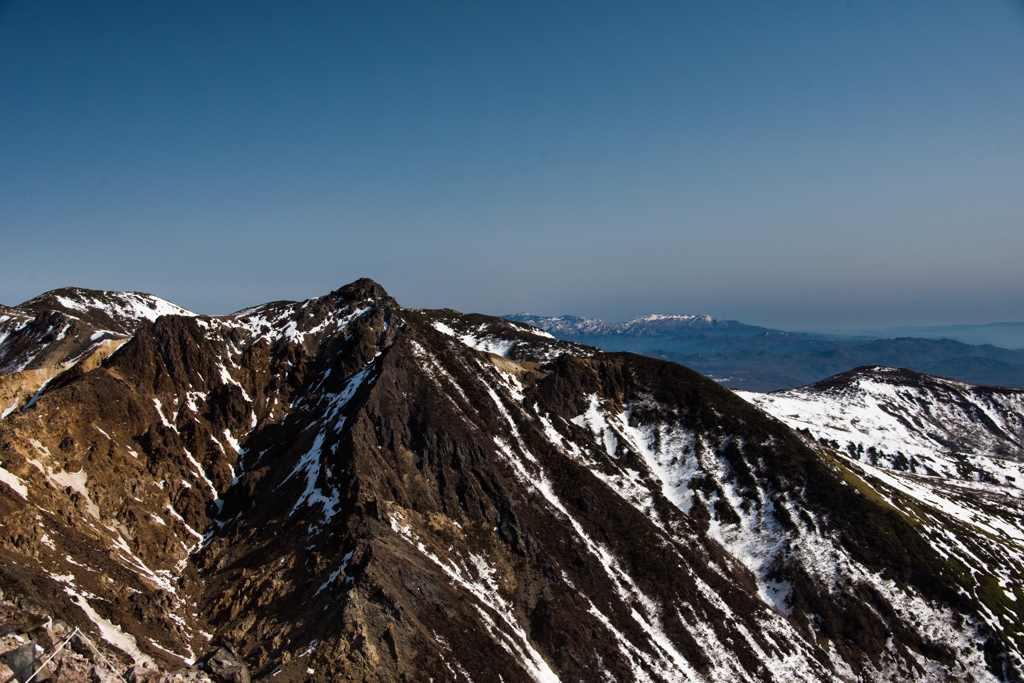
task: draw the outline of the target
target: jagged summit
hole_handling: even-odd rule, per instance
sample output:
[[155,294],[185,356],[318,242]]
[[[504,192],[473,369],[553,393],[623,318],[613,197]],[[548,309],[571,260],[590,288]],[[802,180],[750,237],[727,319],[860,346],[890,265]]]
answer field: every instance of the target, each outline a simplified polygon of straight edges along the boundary
[[390,297],[383,287],[371,279],[367,278],[361,278],[332,292],[331,295],[343,301],[376,299],[390,299]]
[[349,302],[356,301],[387,300],[391,305],[399,306],[387,293],[382,286],[368,278],[361,278],[337,289],[326,295],[302,301],[280,300],[245,308],[224,316],[216,316],[224,319],[241,318],[252,315],[256,312],[291,309],[297,306],[308,306],[319,302],[323,304],[329,301],[343,307]]
[[[674,363],[562,341],[524,323],[457,311],[401,309],[376,282],[363,279],[323,297],[258,306],[226,317],[170,315],[143,321],[118,350],[87,369],[75,364],[0,420],[0,587],[4,596],[86,632],[122,670],[151,661],[164,670],[230,657],[232,648],[256,680],[651,681],[1016,680],[1021,669],[1021,521],[1015,510],[977,522],[883,477],[887,471],[791,428],[707,378]],[[56,354],[61,341],[41,338],[32,358]]]

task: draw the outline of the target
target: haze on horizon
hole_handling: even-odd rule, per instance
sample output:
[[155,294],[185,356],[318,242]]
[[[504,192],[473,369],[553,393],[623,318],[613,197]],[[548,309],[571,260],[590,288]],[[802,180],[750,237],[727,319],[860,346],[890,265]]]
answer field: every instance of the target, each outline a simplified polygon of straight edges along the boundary
[[224,313],[269,300],[314,297],[364,275],[381,283],[402,305],[503,313],[573,314],[617,321],[648,313],[696,313],[782,329],[839,330],[1024,320],[1024,2],[1000,1],[633,3],[308,3],[0,2],[0,302],[11,305],[60,286],[147,291],[202,313]]

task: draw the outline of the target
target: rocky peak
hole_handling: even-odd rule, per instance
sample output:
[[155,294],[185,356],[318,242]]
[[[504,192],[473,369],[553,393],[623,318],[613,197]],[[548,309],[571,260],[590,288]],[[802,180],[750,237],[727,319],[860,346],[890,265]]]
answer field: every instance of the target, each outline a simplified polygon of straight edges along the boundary
[[384,299],[390,299],[390,297],[381,285],[368,278],[361,278],[332,292],[330,296],[344,302]]

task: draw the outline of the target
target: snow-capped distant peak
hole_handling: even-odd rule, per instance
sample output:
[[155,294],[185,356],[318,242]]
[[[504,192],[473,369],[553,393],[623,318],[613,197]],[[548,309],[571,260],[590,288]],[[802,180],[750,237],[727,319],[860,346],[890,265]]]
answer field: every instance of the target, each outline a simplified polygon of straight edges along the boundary
[[634,318],[624,322],[607,322],[602,320],[568,315],[556,317],[549,317],[523,313],[504,316],[508,320],[529,324],[542,329],[560,338],[576,338],[586,336],[661,336],[729,330],[741,333],[748,333],[762,329],[737,322],[718,319],[708,315],[676,314],[649,314]]
[[629,323],[653,322],[658,321],[675,321],[686,322],[698,320],[709,322],[715,320],[710,316],[687,315],[671,314],[650,314],[637,317],[626,322]]

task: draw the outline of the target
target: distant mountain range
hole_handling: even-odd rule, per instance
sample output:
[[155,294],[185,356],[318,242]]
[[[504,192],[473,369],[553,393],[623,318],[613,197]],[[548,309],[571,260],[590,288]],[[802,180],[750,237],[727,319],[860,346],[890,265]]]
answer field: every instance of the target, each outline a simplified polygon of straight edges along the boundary
[[972,344],[987,344],[1010,349],[1024,349],[1024,322],[999,322],[990,324],[916,327],[898,327],[863,333],[859,336],[877,338],[916,337],[934,339],[945,338]]
[[676,362],[696,370],[731,388],[759,391],[773,391],[803,386],[860,366],[882,365],[899,367],[983,385],[1024,387],[1024,349],[1015,350],[989,345],[976,345],[953,340],[918,337],[877,338],[851,337],[781,331],[703,316],[685,315],[650,315],[619,323],[570,316],[548,317],[525,314],[507,315],[507,319],[536,326],[563,340],[595,346],[607,351],[629,351]]
[[755,336],[778,331],[733,321],[722,320],[708,316],[686,315],[647,315],[624,322],[614,323],[601,320],[574,316],[546,317],[523,313],[503,316],[507,319],[529,324],[542,329],[557,337],[604,338],[621,339],[624,344],[631,340],[655,337],[702,334],[712,336]]

